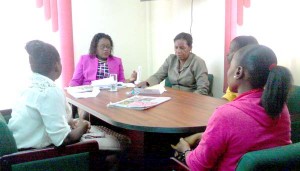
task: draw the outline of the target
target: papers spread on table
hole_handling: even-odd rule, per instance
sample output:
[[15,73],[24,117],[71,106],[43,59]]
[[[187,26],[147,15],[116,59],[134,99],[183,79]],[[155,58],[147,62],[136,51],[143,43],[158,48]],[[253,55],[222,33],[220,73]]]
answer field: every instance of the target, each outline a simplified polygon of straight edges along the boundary
[[159,85],[150,86],[152,87],[142,88],[134,88],[134,94],[161,94],[167,90],[164,87],[164,86],[157,84]]
[[68,93],[74,97],[77,98],[81,98],[96,97],[99,93],[100,91],[98,87],[94,87],[90,85],[84,85],[82,86],[68,87],[66,88]]
[[[110,76],[110,78],[106,78],[92,81],[91,84],[91,86],[96,87],[98,87],[100,89],[110,89],[111,84],[113,84],[113,80]],[[118,88],[123,88],[127,86],[126,84],[122,82],[118,82],[117,85]]]
[[146,96],[142,96],[136,95],[121,101],[113,103],[111,102],[106,106],[111,107],[117,107],[133,109],[138,110],[144,110],[155,106],[167,101],[171,99],[170,97],[158,97]]

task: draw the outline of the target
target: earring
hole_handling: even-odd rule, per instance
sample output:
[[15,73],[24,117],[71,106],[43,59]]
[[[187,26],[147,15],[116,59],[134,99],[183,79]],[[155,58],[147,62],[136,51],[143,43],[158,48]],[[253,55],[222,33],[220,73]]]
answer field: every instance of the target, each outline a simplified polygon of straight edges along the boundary
[[235,74],[234,76],[235,80],[237,77]]

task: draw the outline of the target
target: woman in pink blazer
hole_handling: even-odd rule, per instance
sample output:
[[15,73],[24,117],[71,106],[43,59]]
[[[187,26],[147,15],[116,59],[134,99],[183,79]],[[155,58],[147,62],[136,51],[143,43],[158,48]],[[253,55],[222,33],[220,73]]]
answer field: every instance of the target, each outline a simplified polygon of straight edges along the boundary
[[88,85],[91,84],[91,81],[99,79],[108,78],[110,74],[118,74],[118,82],[133,82],[136,80],[137,74],[134,70],[130,78],[126,80],[124,76],[124,71],[121,58],[113,56],[111,53],[113,48],[113,42],[110,36],[106,34],[102,33],[97,33],[93,38],[90,45],[89,54],[85,55],[82,55],[77,65],[71,81],[69,85],[72,86]]

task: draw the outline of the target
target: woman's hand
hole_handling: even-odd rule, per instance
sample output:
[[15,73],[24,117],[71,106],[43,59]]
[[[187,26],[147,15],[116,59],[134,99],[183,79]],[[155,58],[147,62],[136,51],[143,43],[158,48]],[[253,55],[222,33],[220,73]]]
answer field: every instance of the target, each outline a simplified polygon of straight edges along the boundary
[[[174,150],[178,151],[179,150],[176,150],[182,148],[179,146],[183,145],[181,143],[181,139],[182,139],[187,143],[189,148],[197,146],[199,141],[200,141],[202,134],[203,133],[197,133],[195,134],[194,134],[190,136],[183,138],[181,138],[179,142],[175,145],[171,145],[171,146]],[[183,152],[181,151],[179,151],[179,152]]]
[[91,127],[91,125],[89,121],[81,119],[79,119],[78,126],[78,127],[82,127],[80,126],[85,127],[86,127],[88,131]]
[[135,71],[133,71],[130,78],[129,79],[130,82],[132,82],[136,81],[137,77],[137,72]]
[[171,147],[175,150],[176,150],[175,156],[179,155],[178,154],[178,152],[183,153],[189,150],[191,150],[191,148],[189,144],[187,144],[189,143],[185,141],[184,138],[180,138],[179,143],[178,142],[176,146],[175,146],[171,144]]
[[144,81],[140,82],[140,83],[135,86],[139,88],[144,88],[149,86],[149,83],[147,81]]
[[192,147],[193,147],[197,146],[202,136],[202,133],[197,133],[195,134],[194,134],[184,138],[185,141],[189,143],[188,144]]
[[78,118],[77,119],[73,119],[72,123],[70,125],[72,129],[75,129],[79,127],[87,127],[87,129],[90,129],[91,125],[89,121]]

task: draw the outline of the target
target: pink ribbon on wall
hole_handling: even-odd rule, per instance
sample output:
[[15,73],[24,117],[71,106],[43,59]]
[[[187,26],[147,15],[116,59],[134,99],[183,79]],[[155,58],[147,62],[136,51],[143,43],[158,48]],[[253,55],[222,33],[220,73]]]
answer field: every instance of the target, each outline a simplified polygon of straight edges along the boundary
[[249,8],[251,4],[250,0],[244,0],[244,7]]
[[243,12],[244,4],[244,0],[237,0],[237,24],[239,25],[243,25]]
[[72,0],[58,0],[58,8],[59,26],[60,34],[61,52],[63,71],[62,73],[63,87],[68,87],[69,83],[72,78],[74,70],[74,49],[73,42],[72,11]]
[[45,19],[48,20],[51,18],[51,11],[50,4],[50,0],[44,0],[43,4],[44,6],[44,11]]
[[43,0],[36,0],[36,6],[37,8],[41,8],[43,5]]
[[58,30],[58,15],[57,4],[57,0],[51,0],[50,6],[51,8],[52,26],[52,30],[53,32],[57,32]]

